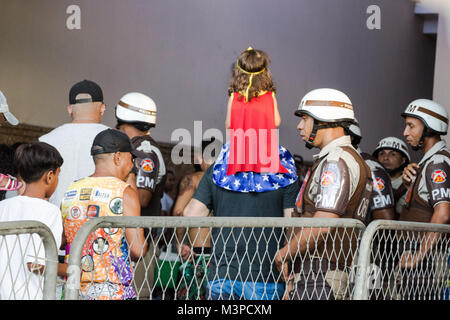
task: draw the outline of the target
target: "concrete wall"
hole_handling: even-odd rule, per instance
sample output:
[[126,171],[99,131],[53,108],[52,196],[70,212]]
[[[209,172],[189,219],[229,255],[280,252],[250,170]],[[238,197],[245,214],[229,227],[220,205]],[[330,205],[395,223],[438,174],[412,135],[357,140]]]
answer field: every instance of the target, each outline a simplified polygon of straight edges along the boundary
[[[0,0],[0,85],[17,117],[24,123],[47,127],[55,127],[69,120],[66,110],[70,85],[85,78],[98,82],[104,90],[107,107],[104,124],[114,125],[114,106],[122,95],[130,91],[140,91],[152,97],[158,105],[158,124],[151,134],[159,141],[170,142],[171,133],[178,128],[193,130],[194,120],[203,120],[203,129],[214,128],[224,130],[227,97],[226,92],[232,65],[239,53],[250,45],[267,51],[272,59],[271,70],[278,88],[277,96],[281,115],[280,143],[309,160],[314,152],[306,150],[296,131],[298,119],[292,115],[301,98],[307,91],[320,87],[332,87],[346,92],[353,101],[363,134],[362,149],[372,150],[380,138],[389,135],[401,136],[403,123],[399,115],[410,101],[419,97],[432,98],[435,44],[434,40],[422,34],[422,19],[413,14],[414,3],[409,0],[194,0],[38,0]],[[74,3],[81,8],[81,30],[67,30],[67,7]],[[366,25],[368,5],[378,5],[381,10],[381,30],[369,30]]]
[[[445,106],[450,115],[450,1],[422,0],[420,2],[431,10],[439,13],[438,28],[438,32],[436,44],[436,55],[433,92],[433,99]],[[448,146],[450,146],[450,135],[446,135],[444,138],[446,141]]]

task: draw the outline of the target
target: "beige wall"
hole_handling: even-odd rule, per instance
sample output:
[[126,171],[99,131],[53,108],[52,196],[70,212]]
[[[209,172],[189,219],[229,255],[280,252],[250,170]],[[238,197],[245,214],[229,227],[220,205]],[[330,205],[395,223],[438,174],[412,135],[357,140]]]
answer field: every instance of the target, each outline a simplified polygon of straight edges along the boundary
[[[66,110],[68,91],[72,84],[86,78],[97,82],[103,87],[107,109],[103,123],[114,126],[114,106],[122,95],[130,91],[140,91],[151,96],[158,104],[158,126],[151,132],[158,141],[170,142],[171,133],[178,128],[193,130],[194,120],[203,120],[203,129],[216,128],[223,130],[226,110],[226,90],[231,72],[231,66],[239,53],[250,45],[266,50],[272,58],[271,70],[278,88],[277,96],[281,115],[280,142],[294,153],[298,153],[310,160],[316,151],[307,150],[299,138],[296,128],[298,119],[292,115],[301,98],[307,91],[320,87],[332,87],[346,92],[352,100],[363,132],[362,149],[372,151],[378,140],[387,135],[401,135],[403,123],[400,115],[407,103],[418,97],[432,98],[435,40],[422,34],[422,19],[414,15],[414,3],[409,0],[193,0],[38,0],[0,0],[0,87],[6,95],[13,111],[23,123],[48,127],[55,127],[69,120]],[[81,30],[66,29],[67,7],[75,3],[81,7]],[[369,30],[366,25],[368,6],[378,4],[381,9],[381,30]]]
[[[433,99],[445,106],[450,115],[450,1],[442,1],[437,8],[438,8],[439,12],[438,32],[436,48],[436,56],[433,95]],[[450,134],[444,137],[449,147],[450,145]]]

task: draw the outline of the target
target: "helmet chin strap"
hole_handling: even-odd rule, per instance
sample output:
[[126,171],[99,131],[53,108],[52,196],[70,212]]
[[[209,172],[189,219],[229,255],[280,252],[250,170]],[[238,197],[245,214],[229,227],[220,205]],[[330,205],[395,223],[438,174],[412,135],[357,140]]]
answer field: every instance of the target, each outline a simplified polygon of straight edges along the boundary
[[426,127],[423,130],[421,137],[419,140],[418,144],[415,146],[411,146],[414,151],[417,151],[421,149],[424,144],[425,138],[428,137],[433,136],[433,134],[431,132],[430,133]]
[[316,137],[317,133],[318,130],[330,128],[334,128],[340,126],[340,123],[328,123],[320,125],[318,120],[314,119],[314,123],[312,131],[308,139],[305,143],[305,144],[308,149],[312,149],[314,147],[313,143]]
[[308,149],[312,149],[314,147],[313,143],[317,134],[318,128],[318,121],[314,119],[314,123],[312,131],[308,139],[305,144]]

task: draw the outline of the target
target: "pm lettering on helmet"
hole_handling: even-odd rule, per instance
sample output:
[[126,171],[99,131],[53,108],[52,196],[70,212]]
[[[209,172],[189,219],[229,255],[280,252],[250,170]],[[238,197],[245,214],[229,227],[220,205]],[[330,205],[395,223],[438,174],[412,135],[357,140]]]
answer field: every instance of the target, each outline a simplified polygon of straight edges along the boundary
[[406,112],[410,113],[414,113],[416,111],[417,107],[418,106],[413,105],[409,105],[406,111]]
[[401,149],[401,145],[397,142],[393,141],[392,144],[392,148],[397,149]]

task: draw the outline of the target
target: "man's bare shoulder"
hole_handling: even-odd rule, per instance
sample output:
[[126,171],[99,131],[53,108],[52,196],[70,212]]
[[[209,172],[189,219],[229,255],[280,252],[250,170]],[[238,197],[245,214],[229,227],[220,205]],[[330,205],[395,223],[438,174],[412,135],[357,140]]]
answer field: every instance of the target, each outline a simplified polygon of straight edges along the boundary
[[198,172],[196,172],[185,175],[182,179],[182,182],[189,182],[189,184],[197,186],[200,182],[204,174],[203,170]]

